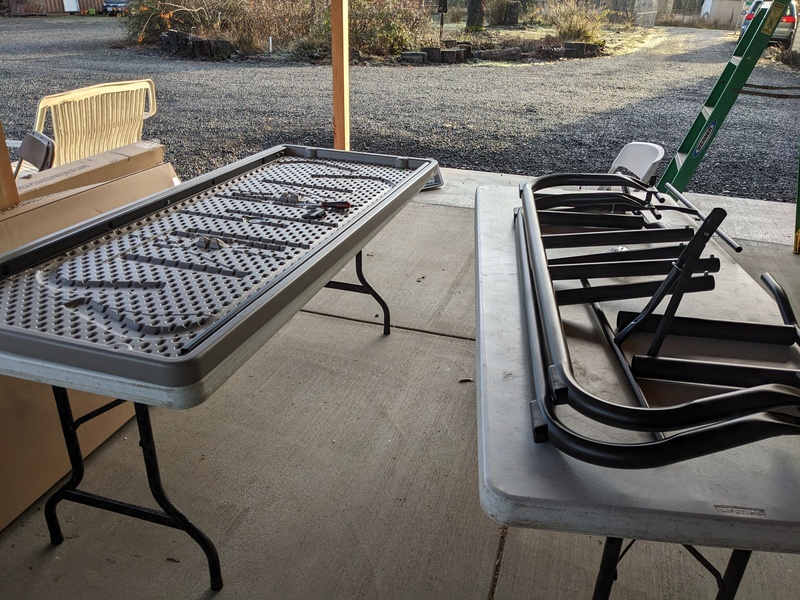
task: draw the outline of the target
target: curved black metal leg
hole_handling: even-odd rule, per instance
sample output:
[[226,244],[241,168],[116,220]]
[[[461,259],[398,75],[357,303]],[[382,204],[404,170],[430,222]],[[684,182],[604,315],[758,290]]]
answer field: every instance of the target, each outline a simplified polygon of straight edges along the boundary
[[616,578],[616,570],[622,547],[623,539],[615,537],[607,537],[605,543],[602,555],[600,568],[598,574],[592,598],[594,600],[608,600],[614,582]]
[[733,600],[735,597],[752,553],[751,551],[737,549],[732,551],[729,561],[722,580],[722,584],[719,589],[716,600]]
[[72,470],[70,479],[49,498],[45,506],[45,516],[52,544],[59,545],[65,540],[56,513],[57,503],[66,500],[184,531],[199,545],[207,557],[211,589],[218,592],[223,586],[219,557],[216,548],[209,538],[182,513],[167,497],[161,481],[151,423],[147,406],[138,403],[134,405],[149,488],[161,511],[120,501],[78,489],[85,471],[84,462],[77,434],[78,426],[125,402],[117,399],[75,420],[73,416],[67,392],[64,388],[53,387],[55,400]]
[[71,469],[71,478],[49,498],[45,505],[45,517],[52,545],[60,545],[64,539],[56,512],[57,504],[66,497],[69,491],[75,490],[82,480],[84,473],[84,463],[77,433],[77,427],[74,421],[66,389],[54,386],[53,390],[61,426],[67,448]]
[[355,260],[356,270],[356,274],[361,284],[365,289],[378,303],[381,307],[384,315],[384,335],[390,335],[390,311],[388,305],[384,300],[367,281],[363,272],[363,263],[362,252],[359,251],[356,256]]
[[151,423],[149,415],[148,406],[138,403],[134,403],[137,422],[140,434],[140,444],[143,454],[149,486],[154,499],[162,509],[174,522],[172,526],[184,531],[201,547],[207,558],[210,573],[211,589],[215,591],[221,590],[223,585],[219,557],[216,549],[210,538],[191,522],[168,498],[163,488],[161,481]]
[[345,282],[329,281],[325,287],[346,291],[371,295],[378,303],[381,307],[384,317],[384,324],[383,331],[384,335],[390,335],[390,311],[388,305],[372,286],[368,283],[363,272],[363,261],[362,252],[358,251],[355,258],[356,274],[360,284],[354,284]]

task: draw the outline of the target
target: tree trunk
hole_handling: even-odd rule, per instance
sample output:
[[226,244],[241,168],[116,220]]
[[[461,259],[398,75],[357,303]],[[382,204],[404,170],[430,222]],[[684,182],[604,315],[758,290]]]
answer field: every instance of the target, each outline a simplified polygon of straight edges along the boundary
[[467,16],[466,29],[469,31],[479,31],[483,30],[484,10],[484,0],[467,0]]

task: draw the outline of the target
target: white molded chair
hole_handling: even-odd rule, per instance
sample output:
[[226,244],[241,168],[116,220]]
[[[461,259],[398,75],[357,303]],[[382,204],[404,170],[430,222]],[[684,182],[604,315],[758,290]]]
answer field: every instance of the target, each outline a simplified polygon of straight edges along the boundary
[[39,102],[34,130],[43,132],[49,114],[53,131],[56,151],[53,166],[57,166],[142,140],[143,120],[156,114],[157,108],[154,83],[150,79],[100,84],[43,97]]
[[646,142],[630,142],[624,146],[612,164],[609,173],[615,173],[622,169],[626,170],[645,183],[649,183],[651,179],[656,172],[664,155],[664,150],[660,145]]

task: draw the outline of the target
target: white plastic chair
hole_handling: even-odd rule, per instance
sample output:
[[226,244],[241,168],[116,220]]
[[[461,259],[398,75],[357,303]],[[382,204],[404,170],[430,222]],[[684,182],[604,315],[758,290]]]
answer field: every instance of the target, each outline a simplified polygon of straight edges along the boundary
[[609,173],[615,173],[622,169],[626,170],[645,183],[649,183],[651,179],[656,172],[664,155],[664,150],[660,145],[646,142],[631,142],[626,144],[612,163]]
[[56,150],[53,166],[57,166],[142,140],[143,120],[156,114],[157,108],[154,83],[150,79],[100,84],[43,97],[39,102],[34,130],[43,132],[49,114],[52,125]]

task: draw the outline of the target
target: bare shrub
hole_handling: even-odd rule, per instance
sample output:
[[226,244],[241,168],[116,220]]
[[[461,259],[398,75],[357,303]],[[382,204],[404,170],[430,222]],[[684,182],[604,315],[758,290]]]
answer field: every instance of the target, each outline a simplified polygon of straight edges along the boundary
[[448,11],[445,15],[445,19],[447,23],[460,23],[466,21],[467,9],[465,5],[451,5],[448,7]]
[[363,54],[372,55],[386,55],[397,54],[418,44],[422,39],[430,34],[431,23],[428,11],[420,0],[350,0],[350,44]]
[[502,25],[505,17],[506,6],[507,0],[486,0],[485,5],[485,19],[490,26],[495,26]]
[[784,49],[778,49],[776,59],[786,65],[794,69],[800,69],[800,52]]
[[[294,42],[306,47],[315,47],[326,52],[330,47],[330,0],[182,0],[178,3],[168,0],[129,0],[129,14],[123,22],[130,38],[139,43],[156,43],[162,30],[174,29],[203,37],[221,37],[229,40],[244,51],[257,51],[263,49],[271,36],[275,48],[287,47]],[[425,35],[429,35],[430,23],[428,10],[420,0],[350,0],[350,43],[363,53],[380,55],[395,54],[414,45]]]
[[601,43],[603,38],[601,27],[603,22],[601,13],[593,7],[595,3],[582,0],[546,0],[543,15],[546,21],[555,28],[557,36],[565,41],[578,42]]
[[310,23],[312,1],[295,2],[291,0],[181,0],[180,4],[166,0],[130,0],[128,13],[123,22],[130,38],[139,43],[155,43],[163,30],[174,29],[204,37],[215,37],[228,39],[243,50],[252,51],[262,48],[271,35],[274,43],[280,46],[307,33]]

